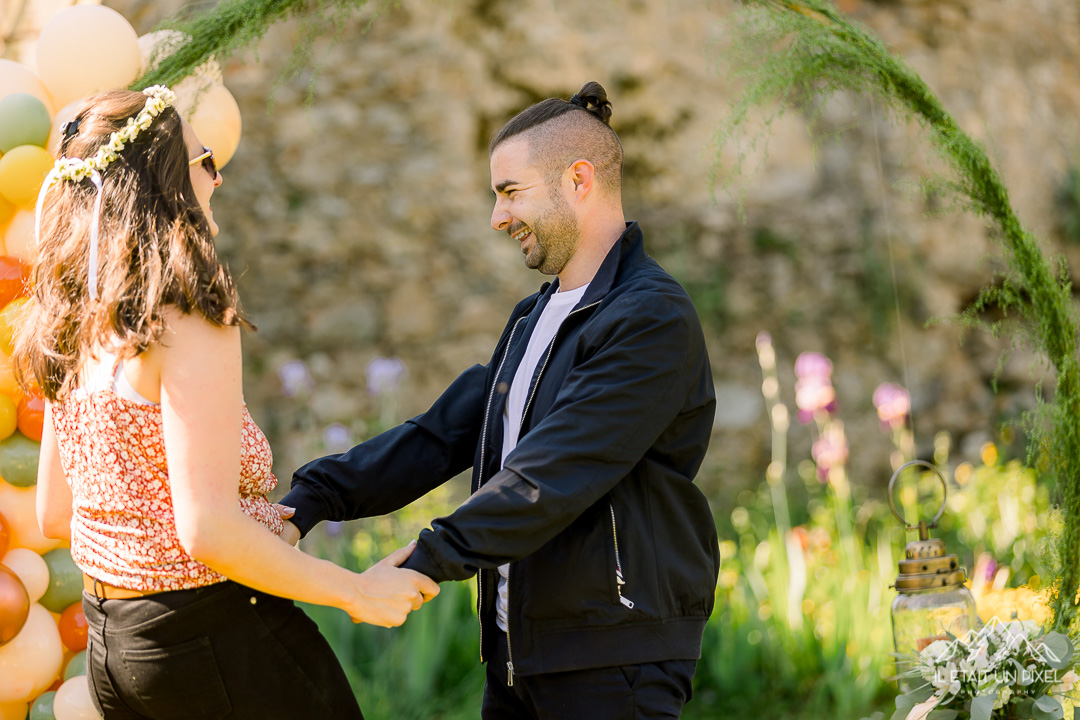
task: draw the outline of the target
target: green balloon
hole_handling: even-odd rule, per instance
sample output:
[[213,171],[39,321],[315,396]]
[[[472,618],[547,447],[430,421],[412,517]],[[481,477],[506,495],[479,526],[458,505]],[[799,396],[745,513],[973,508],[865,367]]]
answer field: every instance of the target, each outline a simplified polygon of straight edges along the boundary
[[19,487],[31,487],[37,483],[38,462],[40,451],[40,444],[17,432],[5,440],[0,441],[0,476],[10,484]]
[[0,100],[0,153],[5,153],[15,147],[23,145],[34,145],[44,148],[48,141],[51,125],[51,119],[47,109],[40,99],[27,93],[14,93]]
[[53,708],[55,695],[55,691],[48,691],[39,696],[32,704],[29,711],[29,720],[55,720],[55,716]]
[[86,674],[86,651],[84,650],[73,656],[66,666],[64,673],[64,682],[74,677]]
[[59,613],[75,602],[81,601],[83,585],[82,574],[71,558],[69,550],[65,548],[58,548],[46,553],[42,556],[48,568],[50,581],[48,589],[39,601],[45,608],[53,612]]

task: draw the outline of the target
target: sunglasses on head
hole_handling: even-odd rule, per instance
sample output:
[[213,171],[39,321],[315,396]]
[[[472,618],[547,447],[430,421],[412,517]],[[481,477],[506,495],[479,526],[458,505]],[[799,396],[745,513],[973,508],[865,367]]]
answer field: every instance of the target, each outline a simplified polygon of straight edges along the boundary
[[189,161],[189,166],[193,166],[198,163],[201,163],[202,167],[209,173],[211,177],[216,179],[218,173],[214,157],[213,150],[204,147],[205,152]]

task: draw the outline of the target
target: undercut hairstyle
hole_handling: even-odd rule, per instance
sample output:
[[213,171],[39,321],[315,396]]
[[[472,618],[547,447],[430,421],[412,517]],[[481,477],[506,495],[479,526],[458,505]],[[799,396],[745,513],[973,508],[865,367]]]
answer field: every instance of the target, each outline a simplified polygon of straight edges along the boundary
[[618,198],[621,194],[623,163],[623,150],[617,134],[610,126],[612,107],[604,87],[596,82],[588,82],[569,100],[550,98],[535,104],[517,114],[492,139],[489,149],[490,153],[509,140],[521,138],[529,142],[530,162],[539,167],[550,182],[556,181],[567,166],[580,159],[588,160],[594,167],[598,186],[606,193]]
[[[36,381],[46,399],[60,401],[79,384],[79,369],[102,348],[124,359],[135,357],[161,338],[167,327],[162,310],[171,305],[184,314],[199,314],[215,325],[254,328],[243,315],[230,273],[218,259],[209,224],[199,204],[192,185],[181,118],[174,108],[168,107],[100,173],[103,186],[98,255],[98,298],[91,301],[88,285],[89,243],[96,189],[89,179],[57,181],[45,198],[28,315],[21,326],[14,355],[19,381],[25,387]],[[140,92],[110,91],[87,98],[60,141],[59,156],[89,158],[146,105],[147,96]]]

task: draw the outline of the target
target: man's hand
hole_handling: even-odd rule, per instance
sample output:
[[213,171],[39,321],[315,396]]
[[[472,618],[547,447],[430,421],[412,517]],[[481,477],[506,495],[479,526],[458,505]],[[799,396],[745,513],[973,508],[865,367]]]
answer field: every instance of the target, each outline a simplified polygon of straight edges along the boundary
[[283,521],[283,528],[279,535],[279,537],[289,544],[295,547],[300,538],[300,532],[296,525],[289,520],[295,513],[295,508],[288,507],[277,503],[272,506],[277,510]]
[[396,627],[403,624],[409,612],[417,609],[439,593],[439,585],[429,578],[417,572],[399,567],[411,554],[415,546],[415,541],[395,551],[363,573],[355,576],[355,583],[352,589],[356,591],[356,598],[346,609],[355,623],[364,622],[385,627]]

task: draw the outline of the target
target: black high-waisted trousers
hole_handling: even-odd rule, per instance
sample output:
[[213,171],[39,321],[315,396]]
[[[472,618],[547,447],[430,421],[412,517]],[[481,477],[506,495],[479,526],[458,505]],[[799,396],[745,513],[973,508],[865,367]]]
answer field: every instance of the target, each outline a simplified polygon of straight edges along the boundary
[[313,621],[290,600],[263,593],[230,581],[200,588],[165,592],[140,598],[101,600],[84,591],[83,608],[88,623],[87,674],[92,697],[104,720],[256,719],[335,718],[363,720],[362,714],[340,663]]

